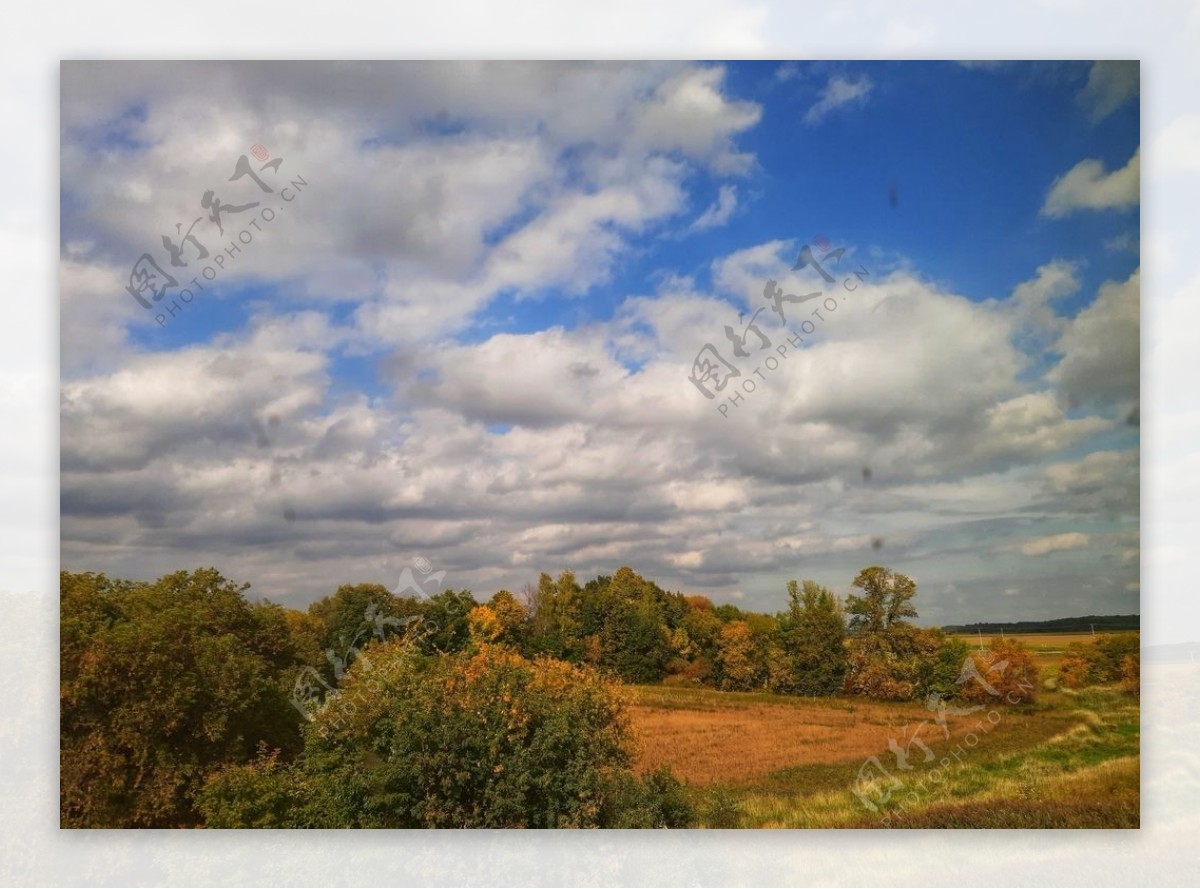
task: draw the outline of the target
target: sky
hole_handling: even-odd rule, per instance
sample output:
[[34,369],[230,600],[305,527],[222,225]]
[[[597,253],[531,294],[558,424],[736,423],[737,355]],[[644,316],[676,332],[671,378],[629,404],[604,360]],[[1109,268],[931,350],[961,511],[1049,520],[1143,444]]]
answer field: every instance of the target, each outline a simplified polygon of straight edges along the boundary
[[61,73],[61,567],[143,578],[210,564],[269,599],[300,608],[350,582],[396,583],[404,568],[423,561],[480,598],[568,569],[584,579],[628,565],[666,588],[772,613],[784,607],[787,579],[814,579],[845,595],[860,568],[881,563],[915,578],[922,624],[1139,612],[1139,70],[1137,62],[817,62],[712,63],[64,63]]

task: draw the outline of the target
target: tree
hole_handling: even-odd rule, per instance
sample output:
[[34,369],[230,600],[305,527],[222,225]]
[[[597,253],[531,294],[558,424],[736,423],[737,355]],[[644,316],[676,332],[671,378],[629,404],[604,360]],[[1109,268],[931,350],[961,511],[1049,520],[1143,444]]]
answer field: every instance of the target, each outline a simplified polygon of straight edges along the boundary
[[939,647],[938,641],[924,631],[916,629],[908,620],[919,616],[912,602],[917,590],[915,582],[907,576],[879,566],[872,566],[860,571],[852,585],[863,591],[863,596],[849,595],[845,607],[851,631],[845,687],[847,693],[892,700],[918,698],[923,692],[922,678]]
[[207,775],[223,766],[252,761],[261,743],[287,757],[299,750],[300,717],[287,698],[298,660],[285,613],[279,606],[248,602],[243,595],[248,586],[234,584],[212,568],[171,573],[152,583],[119,581],[95,574],[61,573],[61,822],[64,827],[183,827],[199,823],[194,801]]
[[499,626],[498,641],[522,649],[528,633],[529,614],[526,607],[518,601],[512,593],[506,590],[499,590],[489,601],[488,605],[496,615]]
[[[397,641],[372,646],[344,679],[342,693],[329,701],[306,729],[305,752],[295,765],[282,767],[268,760],[222,772],[211,779],[201,801],[211,827],[245,826],[247,822],[298,827],[355,827],[388,828],[437,827],[481,828],[638,827],[685,826],[692,819],[679,783],[666,774],[642,779],[631,773],[632,737],[619,690],[595,670],[546,659],[531,661],[509,648],[482,643],[477,651],[428,658]],[[287,787],[303,788],[303,795],[288,792]]]
[[1069,644],[1059,670],[1059,680],[1065,687],[1074,689],[1085,686],[1125,682],[1132,688],[1131,680],[1138,671],[1138,666],[1131,662],[1140,660],[1140,636],[1136,633],[1101,634],[1094,642],[1078,642]]
[[751,628],[747,621],[735,620],[725,625],[720,632],[717,659],[723,674],[723,687],[735,690],[745,690],[754,687],[757,683],[759,671],[754,654],[754,646]]
[[324,662],[320,669],[328,683],[336,684],[357,655],[358,651],[372,638],[384,635],[401,621],[421,611],[416,599],[398,599],[384,586],[375,583],[341,584],[332,596],[327,596],[309,606],[308,615],[320,623],[322,630],[319,643]]
[[846,635],[846,622],[840,603],[828,589],[810,580],[805,580],[802,589],[794,579],[787,583],[789,606],[783,635],[791,670],[791,689],[794,693],[811,696],[834,695],[841,691],[847,666]]
[[970,703],[990,705],[1028,703],[1034,700],[1038,675],[1038,668],[1028,648],[1019,640],[1003,637],[992,639],[986,651],[971,653],[972,666],[967,664],[966,675],[962,676],[960,698]]
[[908,625],[908,619],[918,617],[917,612],[911,601],[916,593],[916,584],[907,576],[879,566],[872,566],[861,571],[852,583],[854,587],[863,590],[864,596],[852,595],[848,597],[845,610],[850,616],[850,628],[857,633],[886,634]]
[[586,638],[582,630],[579,612],[582,589],[578,585],[572,572],[564,570],[555,581],[548,573],[541,573],[536,589],[528,593],[531,637],[529,647],[530,653],[547,655],[577,663],[584,659],[586,652]]
[[947,700],[958,697],[961,690],[959,682],[970,651],[968,644],[959,637],[947,635],[939,629],[919,630],[918,645],[920,656],[917,697],[926,697],[931,694]]

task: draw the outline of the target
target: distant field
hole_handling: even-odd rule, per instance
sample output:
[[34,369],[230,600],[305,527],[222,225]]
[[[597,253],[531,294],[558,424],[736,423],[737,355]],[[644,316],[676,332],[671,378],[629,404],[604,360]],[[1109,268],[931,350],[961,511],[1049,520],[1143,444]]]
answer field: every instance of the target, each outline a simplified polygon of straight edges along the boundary
[[[1075,643],[1092,643],[1097,637],[1088,632],[1075,633],[1048,633],[1004,634],[1004,638],[1018,640],[1028,647],[1046,676],[1046,669],[1056,670],[1067,647]],[[955,635],[972,645],[979,643],[980,635],[961,633]],[[1001,638],[1000,634],[991,634],[983,633],[982,638],[983,645],[987,646],[992,638]]]
[[[894,826],[995,827],[1137,827],[1139,814],[1139,711],[1137,699],[1106,688],[1081,692],[1042,692],[1035,706],[1002,708],[986,734],[976,727],[985,712],[949,719],[949,739],[920,704],[874,702],[857,698],[801,699],[770,695],[655,686],[631,687],[631,716],[641,744],[638,766],[643,772],[667,764],[690,783],[707,827],[878,827],[883,813],[871,813],[852,792],[861,765],[875,755],[907,783],[889,802]],[[935,758],[926,765],[919,747],[910,748],[910,770],[899,771],[888,749],[889,738],[902,739],[904,727],[919,728],[919,734]],[[894,808],[922,780],[928,786],[909,800],[907,813]],[[933,778],[929,773],[956,749],[963,751]]]

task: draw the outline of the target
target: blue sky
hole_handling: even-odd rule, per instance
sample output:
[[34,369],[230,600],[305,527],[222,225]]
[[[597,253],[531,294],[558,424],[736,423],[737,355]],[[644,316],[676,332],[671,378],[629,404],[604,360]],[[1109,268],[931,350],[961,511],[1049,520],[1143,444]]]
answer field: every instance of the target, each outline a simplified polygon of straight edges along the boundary
[[[349,580],[389,581],[419,555],[482,596],[569,568],[586,577],[628,564],[666,586],[769,611],[781,607],[786,579],[810,576],[843,593],[859,568],[878,562],[914,574],[929,623],[1138,612],[1138,517],[1139,245],[1139,91],[1137,63],[821,62],[567,64],[71,63],[63,67],[62,251],[63,567],[141,576],[210,563],[274,599],[301,606]],[[801,245],[845,247],[836,277],[864,267],[870,276],[744,400],[706,399],[687,378],[705,342],[732,359],[722,328],[762,307],[766,279],[795,294],[825,286],[810,270],[791,270]],[[209,188],[227,203],[260,201],[220,238],[206,218],[195,228],[213,254],[264,207],[276,212],[194,301],[159,323],[124,290],[133,261],[150,251],[169,269],[160,236],[202,214],[197,200]],[[235,161],[257,143],[282,160],[276,185],[302,178],[287,201],[230,178]],[[758,316],[775,350],[786,336],[769,309]]]

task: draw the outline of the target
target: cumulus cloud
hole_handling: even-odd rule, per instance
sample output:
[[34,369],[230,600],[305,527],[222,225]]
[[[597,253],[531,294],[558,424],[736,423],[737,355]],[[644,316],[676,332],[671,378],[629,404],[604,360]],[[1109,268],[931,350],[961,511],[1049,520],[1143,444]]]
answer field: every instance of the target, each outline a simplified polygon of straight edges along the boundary
[[1054,218],[1063,217],[1080,210],[1125,209],[1138,204],[1140,192],[1140,148],[1121,169],[1108,172],[1101,161],[1093,159],[1083,160],[1065,174],[1057,178],[1051,185],[1042,208],[1042,215]]
[[728,221],[738,206],[737,189],[731,185],[724,185],[720,188],[717,200],[706,209],[690,226],[691,231],[703,231],[725,225]]
[[1046,377],[1059,386],[1073,406],[1087,403],[1112,404],[1132,403],[1138,399],[1140,375],[1140,269],[1123,282],[1105,282],[1095,300],[1066,325],[1057,345],[1062,357],[1057,365]]
[[817,102],[810,107],[803,117],[803,122],[808,125],[817,125],[831,112],[837,108],[854,103],[863,103],[873,87],[872,81],[865,75],[853,79],[833,74],[827,82]]
[[[823,288],[810,270],[793,271],[800,243],[768,238],[740,242],[705,268],[670,271],[631,291],[612,285],[620,260],[682,224],[693,176],[732,176],[754,166],[737,139],[761,118],[759,105],[730,97],[720,66],[664,65],[163,66],[65,67],[62,445],[62,547],[64,566],[140,576],[208,563],[289,604],[304,604],[350,580],[390,581],[418,553],[447,573],[446,582],[486,595],[568,567],[587,577],[628,563],[669,587],[776,608],[786,580],[799,575],[848,581],[846,568],[885,558],[930,565],[929,589],[956,582],[954,596],[985,596],[1000,569],[1024,589],[1038,588],[1017,555],[1036,518],[1041,536],[1071,534],[1081,515],[1124,521],[1137,459],[1108,440],[1116,421],[1098,406],[1127,392],[1137,366],[1116,344],[1136,307],[1136,282],[1115,283],[1072,319],[1062,308],[1080,287],[1077,267],[1065,259],[1042,264],[1005,299],[981,302],[932,281],[904,263],[883,266],[866,244],[831,262],[833,303],[782,304],[786,323],[763,296],[767,279],[794,295]],[[250,300],[233,327],[172,348],[144,346],[150,318],[122,293],[123,264],[195,207],[198,184],[228,180],[230,160],[259,140],[312,183],[258,251],[241,254],[234,280],[270,289],[270,299]],[[756,319],[771,346],[749,339],[741,377],[760,384],[725,415],[688,380],[698,351],[710,342],[732,359],[731,338]],[[615,308],[602,320],[486,326],[485,310],[504,299],[518,312],[551,297],[556,310],[600,286]],[[717,226],[737,211],[738,188],[727,183],[693,227]],[[972,557],[983,534],[1012,562],[985,570]],[[801,329],[815,306],[826,316],[815,332]],[[1047,342],[1063,356],[1043,375]],[[954,604],[931,596],[927,618]],[[1061,587],[1084,590],[1087,578],[1071,577]]]
[[1079,99],[1085,108],[1091,120],[1095,122],[1102,120],[1124,104],[1138,95],[1140,82],[1140,63],[1136,61],[1097,61],[1092,64],[1086,85],[1079,95]]
[[[279,219],[257,237],[260,245],[236,255],[206,298],[220,299],[230,288],[258,280],[288,280],[296,300],[356,301],[364,335],[404,341],[459,330],[500,292],[538,293],[553,287],[581,293],[604,281],[630,238],[686,209],[685,178],[700,168],[724,174],[746,171],[755,159],[738,148],[736,138],[760,120],[760,106],[725,95],[723,67],[683,64],[450,63],[374,64],[70,63],[64,66],[62,182],[70,201],[63,218],[64,240],[81,244],[77,263],[127,269],[134,259],[203,214],[199,197],[210,187],[227,203],[258,201],[279,210]],[[233,161],[257,141],[283,164],[265,176],[278,184],[300,175],[309,185],[288,207],[245,181],[229,183]],[[89,320],[82,313],[64,318],[64,337],[85,340]],[[219,254],[230,239],[209,233],[205,249]]]
[[1023,543],[1020,548],[1022,553],[1030,556],[1047,554],[1060,551],[1083,548],[1088,546],[1090,542],[1088,535],[1077,532],[1070,532],[1039,538],[1031,539]]

